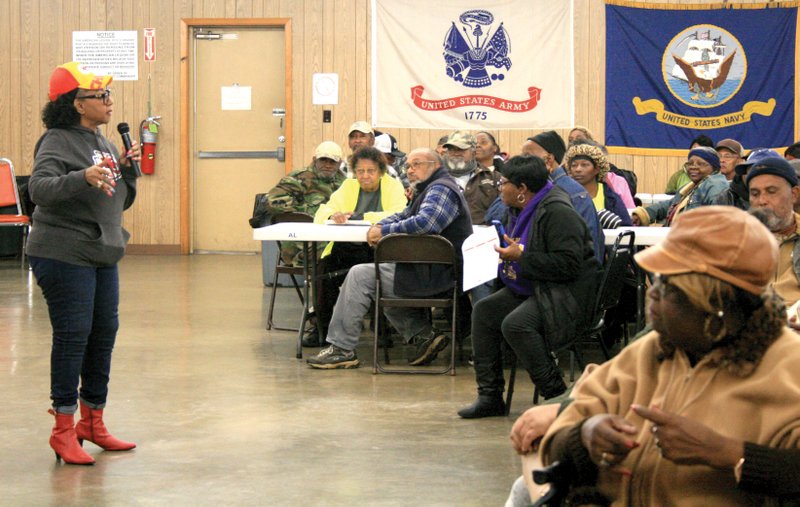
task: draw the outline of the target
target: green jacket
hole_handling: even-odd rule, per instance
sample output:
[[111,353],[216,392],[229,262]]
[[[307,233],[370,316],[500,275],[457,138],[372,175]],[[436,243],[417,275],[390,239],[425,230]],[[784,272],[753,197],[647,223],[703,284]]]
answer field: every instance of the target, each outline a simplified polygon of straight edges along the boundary
[[[302,212],[313,216],[322,204],[328,200],[334,191],[338,189],[346,177],[338,171],[332,177],[323,177],[311,166],[293,171],[281,179],[275,187],[268,192],[266,208],[271,215],[286,212]],[[296,266],[303,266],[303,254],[301,244],[294,242],[281,242],[281,257],[284,263]],[[319,242],[317,254],[319,258],[327,243]]]
[[321,204],[327,201],[335,190],[341,185],[346,177],[337,171],[332,177],[322,177],[314,167],[310,166],[305,168],[293,171],[281,179],[277,185],[269,191],[267,199],[267,209],[272,214],[293,211],[314,215]]

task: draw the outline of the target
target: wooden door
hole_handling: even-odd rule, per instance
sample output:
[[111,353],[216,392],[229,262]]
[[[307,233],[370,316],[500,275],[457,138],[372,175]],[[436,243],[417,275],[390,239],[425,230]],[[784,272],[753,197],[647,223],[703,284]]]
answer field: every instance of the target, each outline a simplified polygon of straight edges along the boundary
[[269,191],[285,173],[283,158],[284,149],[285,71],[284,30],[280,28],[256,27],[195,27],[193,39],[194,45],[193,85],[194,109],[192,113],[193,140],[191,224],[192,234],[192,253],[253,253],[260,250],[260,245],[252,239],[252,231],[248,223],[253,209],[254,194]]

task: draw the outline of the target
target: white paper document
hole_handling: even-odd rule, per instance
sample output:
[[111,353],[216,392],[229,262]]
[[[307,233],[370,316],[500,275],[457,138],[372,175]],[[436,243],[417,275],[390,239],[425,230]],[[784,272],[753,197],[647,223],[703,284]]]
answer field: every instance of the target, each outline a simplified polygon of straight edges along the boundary
[[236,110],[247,111],[252,110],[252,86],[243,86],[236,85],[232,86],[221,86],[221,110]]
[[498,236],[495,227],[490,226],[486,227],[474,227],[474,232],[464,242],[462,246],[463,260],[463,273],[462,290],[466,291],[481,284],[496,278],[499,259],[499,253],[494,250],[494,246],[499,245]]

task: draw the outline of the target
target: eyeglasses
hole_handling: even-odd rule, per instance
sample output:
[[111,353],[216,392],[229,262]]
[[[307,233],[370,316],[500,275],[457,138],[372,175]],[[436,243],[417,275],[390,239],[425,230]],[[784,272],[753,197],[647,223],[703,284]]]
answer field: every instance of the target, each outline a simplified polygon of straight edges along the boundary
[[734,160],[740,158],[739,155],[737,155],[733,153],[725,153],[718,156],[722,159],[729,160]]
[[105,90],[105,91],[92,95],[77,96],[76,99],[80,100],[85,99],[101,99],[104,105],[108,105],[112,92],[110,89]]
[[404,168],[405,170],[414,169],[415,171],[420,169],[426,165],[436,163],[433,161],[416,161],[414,162],[405,164]]
[[506,179],[501,179],[495,182],[495,187],[498,189],[502,188],[505,184],[510,183],[510,181]]

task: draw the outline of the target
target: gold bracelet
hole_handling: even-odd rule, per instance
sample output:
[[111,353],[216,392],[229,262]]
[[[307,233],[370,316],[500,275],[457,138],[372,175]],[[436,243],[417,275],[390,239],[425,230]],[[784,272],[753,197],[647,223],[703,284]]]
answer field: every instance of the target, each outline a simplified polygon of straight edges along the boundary
[[733,469],[735,479],[737,484],[740,482],[742,474],[743,466],[745,462],[745,457],[741,457],[736,464]]

